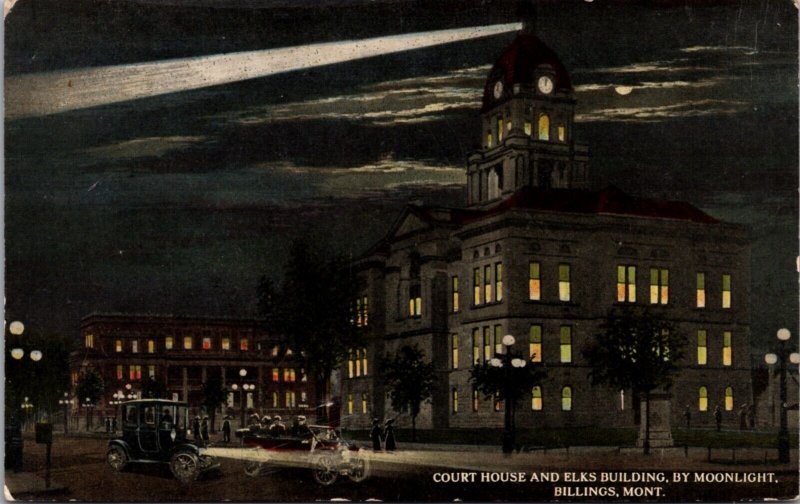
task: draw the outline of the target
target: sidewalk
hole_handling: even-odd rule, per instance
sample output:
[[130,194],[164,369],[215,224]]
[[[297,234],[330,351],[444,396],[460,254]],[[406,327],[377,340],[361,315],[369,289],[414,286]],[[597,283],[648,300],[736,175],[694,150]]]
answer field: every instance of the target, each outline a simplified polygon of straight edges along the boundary
[[51,483],[49,487],[46,486],[45,479],[35,474],[28,472],[21,472],[5,471],[4,494],[6,499],[9,500],[21,495],[39,495],[61,493],[66,492],[67,487],[51,479]]

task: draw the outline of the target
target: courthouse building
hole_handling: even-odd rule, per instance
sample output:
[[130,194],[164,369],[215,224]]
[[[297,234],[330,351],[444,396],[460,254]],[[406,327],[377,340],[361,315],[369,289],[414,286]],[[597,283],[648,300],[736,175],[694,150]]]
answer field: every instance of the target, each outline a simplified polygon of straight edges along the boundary
[[[500,55],[487,77],[480,111],[481,147],[467,158],[466,206],[460,208],[408,205],[382,240],[353,263],[365,286],[359,302],[367,345],[355,351],[342,373],[343,426],[366,428],[372,416],[394,417],[376,367],[356,366],[362,359],[373,363],[407,345],[417,344],[436,367],[435,391],[416,421],[420,428],[466,428],[502,426],[503,407],[475,392],[469,380],[472,365],[486,361],[502,351],[501,337],[509,333],[517,339],[512,351],[530,356],[547,370],[547,378],[524,398],[516,411],[518,428],[631,426],[638,422],[638,400],[628,391],[591,386],[582,349],[598,333],[611,308],[636,305],[670,321],[687,339],[685,356],[671,392],[672,424],[680,422],[688,406],[694,426],[713,425],[713,410],[719,405],[726,425],[735,425],[740,406],[752,403],[748,305],[750,250],[747,229],[718,220],[687,203],[636,197],[614,187],[592,188],[588,147],[576,142],[574,124],[575,96],[568,72],[555,53],[533,34],[522,32]],[[408,415],[399,416],[399,425],[410,425]]]
[[[89,368],[97,370],[103,377],[105,396],[99,406],[110,413],[114,394],[135,395],[140,398],[144,381],[151,377],[166,386],[169,398],[188,402],[193,407],[199,407],[202,400],[202,384],[215,379],[229,389],[228,406],[239,412],[241,406],[261,412],[295,414],[315,406],[313,379],[308,377],[304,365],[281,338],[272,337],[266,330],[264,320],[221,317],[198,317],[145,314],[93,313],[83,318],[81,324],[81,340],[84,346],[71,354],[71,373],[74,387],[81,372]],[[250,391],[243,391],[244,384],[255,387]]]

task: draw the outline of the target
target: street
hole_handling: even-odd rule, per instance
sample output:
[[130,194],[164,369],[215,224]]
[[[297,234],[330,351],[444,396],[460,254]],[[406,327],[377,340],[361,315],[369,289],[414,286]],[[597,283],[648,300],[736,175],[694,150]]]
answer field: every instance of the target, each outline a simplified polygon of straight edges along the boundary
[[[571,453],[523,453],[504,458],[497,447],[486,447],[484,451],[460,452],[402,450],[395,453],[377,454],[373,460],[372,476],[359,484],[342,477],[330,487],[318,486],[307,469],[268,470],[253,479],[245,475],[243,461],[228,458],[220,459],[220,470],[205,475],[189,486],[183,486],[173,479],[166,466],[148,465],[133,467],[122,473],[114,473],[105,464],[106,439],[96,438],[64,438],[57,435],[52,450],[52,480],[68,487],[64,493],[51,496],[16,494],[14,498],[35,500],[120,501],[307,501],[342,499],[364,501],[370,499],[386,501],[466,501],[567,499],[582,500],[590,495],[593,500],[618,499],[630,490],[628,499],[677,500],[688,498],[719,500],[794,496],[797,492],[796,451],[789,466],[743,459],[736,463],[706,463],[700,450],[687,458],[674,452],[671,456],[601,453],[596,450]],[[27,438],[25,445],[25,471],[44,477],[44,447]],[[707,482],[690,484],[674,484],[681,474],[702,476]],[[751,478],[749,483],[717,485],[727,474],[730,479]],[[641,483],[650,477],[654,483]],[[754,482],[760,477],[766,482]]]

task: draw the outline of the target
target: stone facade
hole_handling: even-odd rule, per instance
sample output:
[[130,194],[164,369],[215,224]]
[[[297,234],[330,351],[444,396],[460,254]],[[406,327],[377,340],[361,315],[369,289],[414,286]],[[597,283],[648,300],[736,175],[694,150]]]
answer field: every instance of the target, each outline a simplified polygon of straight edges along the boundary
[[[713,408],[720,406],[726,426],[736,424],[739,405],[752,403],[748,308],[750,249],[746,228],[723,223],[686,203],[637,198],[612,187],[601,190],[589,190],[588,150],[572,139],[574,100],[568,75],[553,53],[533,35],[523,33],[501,56],[487,78],[482,111],[482,148],[468,159],[467,207],[453,208],[408,205],[384,239],[354,263],[362,278],[369,311],[365,332],[367,360],[374,362],[408,344],[417,344],[436,367],[435,392],[416,420],[419,428],[470,428],[502,426],[504,414],[498,404],[474,394],[469,379],[473,361],[482,362],[496,355],[503,334],[515,336],[514,352],[535,356],[547,368],[548,378],[517,406],[517,427],[619,427],[637,425],[639,401],[629,392],[591,386],[582,349],[597,334],[611,308],[635,304],[669,320],[687,338],[686,352],[670,395],[671,422],[679,424],[688,405],[694,426],[713,426]],[[342,373],[342,402],[352,397],[355,405],[343,419],[344,427],[366,428],[372,416],[393,417],[378,370],[371,367],[366,375],[349,377],[347,368]],[[397,418],[400,427],[411,423],[406,414]]]

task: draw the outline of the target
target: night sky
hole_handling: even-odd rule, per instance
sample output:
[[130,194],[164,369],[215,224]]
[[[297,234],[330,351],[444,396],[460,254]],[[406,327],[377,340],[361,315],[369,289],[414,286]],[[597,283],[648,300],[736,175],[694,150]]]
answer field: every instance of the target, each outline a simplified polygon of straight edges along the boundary
[[[291,239],[309,235],[333,252],[357,255],[381,237],[407,201],[461,205],[466,157],[479,144],[479,101],[490,65],[515,35],[508,34],[53,115],[5,117],[6,320],[23,320],[31,331],[78,336],[79,318],[94,311],[245,316],[255,315],[255,286],[263,273],[279,279]],[[715,217],[749,226],[752,234],[752,339],[759,352],[782,326],[797,330],[798,100],[797,10],[789,0],[709,2],[616,2],[552,1],[538,7],[537,34],[560,55],[572,78],[578,100],[576,137],[590,146],[596,187],[613,184],[636,195],[689,201]],[[512,1],[302,1],[240,0],[102,1],[19,0],[5,20],[6,82],[24,74],[135,63],[518,21]]]

